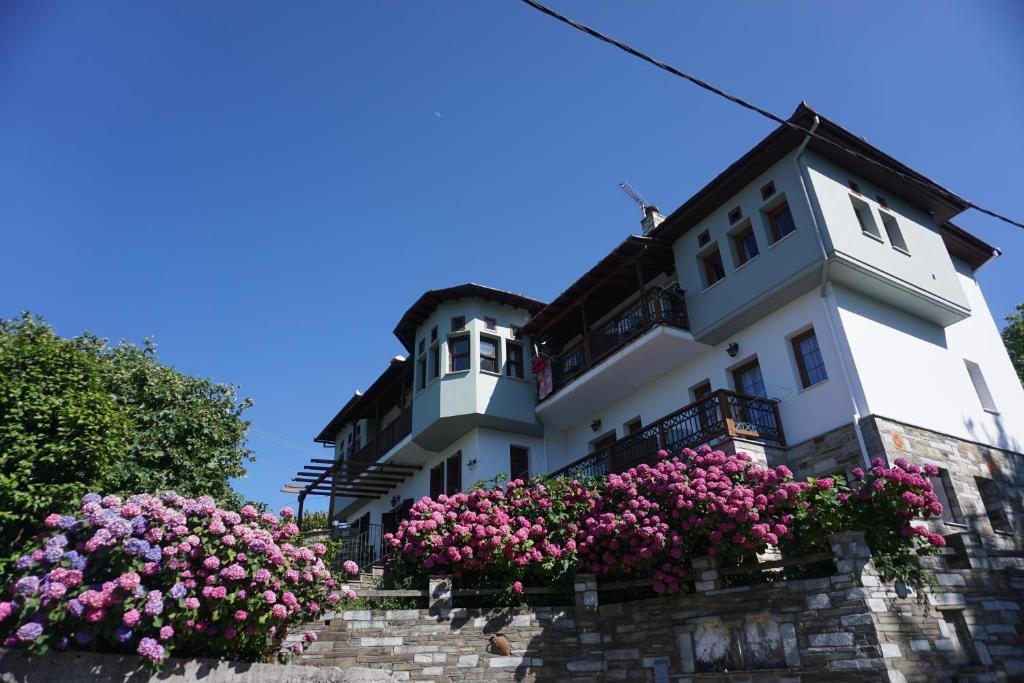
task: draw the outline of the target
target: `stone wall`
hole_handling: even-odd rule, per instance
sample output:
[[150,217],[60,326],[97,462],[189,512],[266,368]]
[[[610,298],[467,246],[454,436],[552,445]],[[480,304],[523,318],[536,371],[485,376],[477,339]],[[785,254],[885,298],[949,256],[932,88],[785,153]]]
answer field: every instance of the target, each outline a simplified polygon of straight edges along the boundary
[[[947,610],[976,601],[963,593],[974,570],[944,570],[939,576],[944,585],[926,599],[883,584],[874,569],[861,533],[834,535],[835,576],[723,589],[722,576],[712,557],[695,560],[696,592],[619,604],[597,604],[597,586],[592,577],[578,576],[576,606],[527,610],[451,608],[445,590],[430,591],[442,599],[429,610],[357,611],[338,612],[313,625],[320,636],[303,658],[316,665],[383,667],[402,680],[467,681],[730,681],[935,681],[940,680],[985,681],[1010,680],[1022,670],[1020,615],[1022,574],[1009,572],[1003,584],[989,586],[985,598],[977,597],[977,609],[987,611],[984,628],[1000,641],[984,645],[988,664],[963,660],[964,647]],[[511,643],[511,654],[497,653],[487,640],[500,633]],[[973,619],[959,627],[980,633],[981,620]]]
[[32,656],[21,651],[0,649],[0,683],[140,683],[156,680],[166,683],[182,683],[196,681],[211,683],[387,683],[397,680],[384,670],[364,667],[342,670],[337,668],[224,661],[208,659],[169,659],[160,674],[150,675],[142,657],[137,656],[84,652],[50,652],[44,655]]

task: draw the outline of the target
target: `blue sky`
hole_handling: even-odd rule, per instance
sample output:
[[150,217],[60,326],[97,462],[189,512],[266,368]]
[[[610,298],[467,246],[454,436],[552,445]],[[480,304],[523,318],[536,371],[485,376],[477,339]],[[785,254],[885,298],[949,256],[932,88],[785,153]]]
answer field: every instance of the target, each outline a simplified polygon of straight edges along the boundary
[[[0,7],[0,310],[5,318],[30,308],[70,336],[87,329],[113,339],[155,336],[163,360],[186,372],[237,384],[254,400],[250,445],[259,455],[239,489],[274,506],[295,501],[277,490],[308,457],[327,456],[311,439],[356,388],[365,388],[401,348],[391,331],[403,311],[426,289],[473,281],[551,299],[638,225],[639,211],[615,185],[626,179],[667,213],[772,129],[770,123],[509,0],[486,2],[23,2],[7,0]],[[782,115],[803,100],[910,166],[981,205],[1023,217],[1024,101],[1024,4],[1017,2],[697,3],[551,1],[551,5]],[[1024,299],[1024,231],[969,212],[957,222],[1006,251],[980,274],[990,305],[999,319]]]

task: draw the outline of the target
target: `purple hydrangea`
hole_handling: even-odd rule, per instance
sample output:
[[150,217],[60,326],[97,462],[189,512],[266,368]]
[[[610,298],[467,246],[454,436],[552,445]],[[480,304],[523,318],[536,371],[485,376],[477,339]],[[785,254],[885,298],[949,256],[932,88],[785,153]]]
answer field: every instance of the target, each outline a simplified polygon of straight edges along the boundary
[[15,584],[14,587],[15,592],[21,595],[30,596],[35,595],[39,589],[39,579],[34,576],[28,576],[20,578]]
[[43,551],[43,557],[45,561],[51,564],[54,564],[60,561],[64,555],[63,547],[56,545],[47,545]]
[[163,646],[159,644],[157,640],[148,637],[142,639],[139,644],[137,650],[139,654],[148,658],[153,662],[157,662],[163,659],[165,652]]
[[122,644],[127,642],[133,637],[133,629],[123,625],[117,628],[114,633],[114,637],[117,642]]
[[96,502],[100,502],[103,498],[97,493],[89,493],[82,497],[82,503],[84,504]]
[[187,594],[187,590],[185,586],[181,583],[177,583],[170,589],[169,594],[171,598],[178,599],[183,598]]
[[76,551],[72,550],[64,554],[64,559],[68,560],[72,569],[81,570],[85,568],[87,562],[86,558]]
[[70,613],[76,617],[80,617],[85,613],[85,607],[76,597],[68,602],[68,609]]
[[137,556],[144,555],[150,548],[150,544],[143,539],[142,539],[132,537],[125,540],[123,545],[126,552],[130,555]]
[[26,569],[32,566],[33,561],[31,556],[25,555],[18,558],[15,564],[17,570],[22,570]]
[[150,562],[158,562],[162,559],[163,555],[161,547],[157,546],[152,546],[142,554],[144,559]]
[[36,622],[29,622],[19,628],[16,635],[19,640],[23,642],[33,641],[41,635],[43,631],[43,626]]

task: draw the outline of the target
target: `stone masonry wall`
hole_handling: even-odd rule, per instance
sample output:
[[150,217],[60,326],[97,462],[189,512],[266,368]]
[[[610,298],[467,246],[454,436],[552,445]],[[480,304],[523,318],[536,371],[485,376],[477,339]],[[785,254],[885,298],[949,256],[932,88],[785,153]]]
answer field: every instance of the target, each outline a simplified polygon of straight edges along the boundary
[[[713,557],[695,560],[697,592],[634,602],[594,606],[597,585],[590,576],[578,576],[576,607],[484,610],[443,607],[430,610],[352,611],[333,613],[313,626],[321,636],[304,656],[305,663],[329,666],[362,666],[386,668],[403,680],[464,681],[749,681],[900,681],[917,682],[945,680],[980,681],[1012,680],[1014,663],[1004,655],[994,666],[961,661],[955,625],[945,622],[943,610],[959,601],[959,586],[945,587],[925,600],[911,593],[902,598],[893,585],[884,585],[872,566],[862,534],[850,532],[832,537],[837,573],[831,577],[724,589]],[[1021,588],[1008,583],[990,592],[1007,621],[998,632],[1012,648],[1021,646],[1013,614],[1019,615],[1019,603],[1009,596]],[[500,633],[508,638],[513,652],[502,656],[489,647],[488,637]],[[945,582],[957,585],[961,573],[950,572]]]

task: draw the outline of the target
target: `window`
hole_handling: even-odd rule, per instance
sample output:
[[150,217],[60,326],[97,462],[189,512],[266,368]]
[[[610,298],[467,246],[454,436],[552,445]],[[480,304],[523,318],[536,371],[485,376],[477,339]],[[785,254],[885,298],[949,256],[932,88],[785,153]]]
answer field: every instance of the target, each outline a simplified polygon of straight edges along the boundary
[[445,489],[446,495],[452,495],[461,491],[462,481],[462,461],[461,452],[457,452],[446,460],[447,479]]
[[753,396],[766,397],[766,390],[758,360],[756,358],[736,368],[732,371],[735,389],[739,393]]
[[520,378],[524,378],[524,352],[522,344],[506,341],[506,349],[505,374],[510,377]]
[[862,233],[880,241],[882,241],[881,235],[870,208],[866,202],[858,198],[851,195],[850,197],[851,203],[861,229]]
[[481,336],[480,341],[480,370],[494,373],[498,373],[497,341],[493,338]]
[[427,359],[425,353],[425,339],[420,339],[417,345],[416,378],[415,379],[417,389],[425,389],[427,382]]
[[511,480],[520,479],[529,479],[529,449],[519,446],[511,445],[509,454],[510,460],[510,467],[509,471]]
[[430,497],[435,499],[445,491],[444,484],[444,464],[440,464],[430,469]]
[[497,324],[495,319],[491,317],[484,317],[485,324],[486,330],[496,330]]
[[438,327],[434,326],[431,331],[430,338],[431,342],[437,341],[438,339]]
[[440,359],[440,347],[439,342],[434,341],[430,348],[430,368],[430,379],[431,381],[437,378],[440,371],[439,367]]
[[449,339],[449,355],[450,359],[449,372],[456,372],[470,369],[470,341],[468,336],[454,337]]
[[742,265],[759,255],[759,251],[752,227],[748,224],[747,226],[741,229],[736,233],[732,237],[737,264]]
[[728,218],[730,225],[732,225],[739,221],[742,217],[742,212],[740,207],[736,207],[728,212]]
[[895,216],[885,211],[880,211],[881,220],[891,245],[895,249],[909,255],[909,251]]
[[[701,427],[706,428],[715,423],[715,419],[716,407],[714,401],[707,401],[701,406],[698,414]],[[690,389],[691,393],[694,402],[701,401],[712,396],[712,386],[708,379]]]
[[767,200],[774,195],[776,191],[775,186],[773,181],[769,181],[769,182],[760,188],[760,193],[762,200]]
[[456,316],[451,318],[451,331],[459,331],[465,329],[465,316]]
[[852,180],[848,180],[848,185],[851,190],[858,195],[861,194],[861,191],[858,183]]
[[888,208],[888,205],[886,200],[883,196],[879,195],[876,195],[876,199],[879,205],[884,208]]
[[808,388],[828,378],[814,330],[811,329],[792,338],[791,342],[799,373],[801,383],[804,388]]
[[964,359],[965,365],[976,392],[983,409],[992,413],[998,413],[996,406],[981,369],[978,364],[970,360]]
[[982,499],[986,514],[994,531],[1002,533],[1012,533],[1012,528],[1001,491],[998,483],[994,480],[975,476],[975,481]]
[[698,234],[698,246],[702,247],[710,243],[711,239],[709,230],[705,230]]
[[963,514],[958,502],[951,478],[947,470],[941,468],[936,476],[928,477],[933,486],[933,490],[943,507],[943,511],[941,518],[944,522],[963,523]]
[[700,258],[703,268],[705,283],[705,287],[709,287],[721,280],[725,278],[725,270],[719,249],[715,248],[710,252]]
[[521,327],[514,325],[510,325],[510,330],[512,338],[518,340],[522,339],[522,331]]
[[600,451],[609,447],[614,444],[617,440],[615,431],[614,430],[592,441],[590,445],[591,445],[592,452]]
[[768,221],[772,242],[775,243],[795,231],[796,227],[788,202],[783,202],[767,211],[766,214]]
[[638,417],[624,424],[624,430],[627,435],[631,435],[636,433],[642,430],[643,426],[642,419]]

